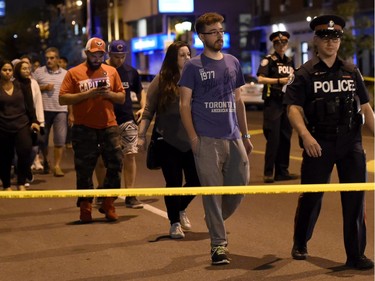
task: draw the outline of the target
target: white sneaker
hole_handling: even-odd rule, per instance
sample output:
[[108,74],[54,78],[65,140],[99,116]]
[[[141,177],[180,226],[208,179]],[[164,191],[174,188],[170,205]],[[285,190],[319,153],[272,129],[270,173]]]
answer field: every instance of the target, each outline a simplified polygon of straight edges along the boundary
[[179,213],[180,217],[180,221],[181,227],[185,230],[190,230],[192,226],[191,227],[191,223],[187,216],[186,211],[180,211]]
[[185,235],[181,227],[181,224],[179,223],[175,223],[171,225],[170,230],[170,237],[173,239],[181,239],[185,237]]
[[35,168],[35,170],[43,170],[44,168],[42,164],[41,165],[40,161],[34,161],[33,165]]

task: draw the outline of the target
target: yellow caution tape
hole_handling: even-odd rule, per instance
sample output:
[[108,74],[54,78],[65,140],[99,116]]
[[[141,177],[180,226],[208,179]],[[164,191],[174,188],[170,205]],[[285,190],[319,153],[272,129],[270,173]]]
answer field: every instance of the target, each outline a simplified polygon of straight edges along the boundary
[[22,191],[6,191],[0,192],[0,198],[56,198],[79,197],[105,197],[128,196],[158,196],[181,195],[212,195],[235,194],[267,194],[290,193],[315,192],[327,192],[350,191],[375,191],[375,183],[352,183],[340,184],[335,184],[287,185],[262,185],[258,186],[254,185],[244,186],[223,186],[201,187],[197,187],[149,188],[115,189],[66,190]]

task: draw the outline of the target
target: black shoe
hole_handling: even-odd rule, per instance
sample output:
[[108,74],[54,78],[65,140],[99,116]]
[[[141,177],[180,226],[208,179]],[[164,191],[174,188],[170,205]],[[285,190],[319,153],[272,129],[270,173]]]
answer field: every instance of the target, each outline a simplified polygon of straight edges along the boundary
[[360,270],[366,270],[374,268],[374,262],[370,259],[363,255],[363,256],[356,260],[348,260],[345,265],[348,267],[349,267]]
[[138,200],[135,196],[127,196],[125,200],[125,205],[127,208],[140,209],[144,207],[144,204]]
[[298,175],[294,174],[287,174],[283,175],[276,175],[275,177],[275,181],[284,181],[298,179]]
[[43,174],[48,174],[50,173],[50,169],[48,161],[44,161],[43,164]]
[[264,176],[263,181],[264,179],[264,183],[273,183],[274,181],[274,180],[273,176]]
[[302,247],[297,247],[295,244],[292,249],[291,254],[293,258],[293,259],[298,260],[304,260],[306,259],[308,255],[307,248],[306,246]]
[[226,247],[221,245],[217,245],[219,246],[213,246],[211,249],[211,255],[212,265],[221,265],[228,264],[230,263],[230,259],[228,258],[227,253],[228,251]]

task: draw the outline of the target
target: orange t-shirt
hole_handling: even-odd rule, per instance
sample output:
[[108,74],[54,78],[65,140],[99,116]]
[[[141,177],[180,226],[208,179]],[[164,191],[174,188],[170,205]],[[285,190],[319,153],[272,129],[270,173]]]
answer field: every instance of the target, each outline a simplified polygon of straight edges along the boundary
[[[107,84],[113,92],[124,92],[121,80],[115,68],[106,64],[102,64],[100,68],[96,70],[89,69],[86,62],[84,62],[68,70],[60,89],[60,95],[84,92],[92,88],[96,88],[101,81]],[[102,97],[95,98],[90,98],[73,105],[74,125],[84,125],[91,128],[101,129],[117,125],[113,104],[111,101]]]

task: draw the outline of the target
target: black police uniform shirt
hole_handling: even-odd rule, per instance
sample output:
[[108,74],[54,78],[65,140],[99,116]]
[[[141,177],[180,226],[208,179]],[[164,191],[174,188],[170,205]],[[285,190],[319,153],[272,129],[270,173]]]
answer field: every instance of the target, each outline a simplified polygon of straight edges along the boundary
[[[282,59],[279,54],[275,52],[271,55],[268,55],[262,60],[258,69],[257,76],[262,76],[270,78],[282,78],[287,77],[294,72],[294,63],[292,59],[284,55]],[[270,97],[280,98],[283,94],[282,90],[283,84],[265,84],[263,90],[263,99]]]
[[[362,104],[369,102],[369,98],[362,76],[357,68],[353,65],[345,62],[339,58],[337,58],[331,69],[322,61],[317,57],[316,57],[307,62],[300,68],[296,70],[293,78],[287,86],[285,95],[283,100],[283,104],[288,105],[295,105],[303,107],[308,123],[313,123],[313,120],[309,120],[308,111],[311,104],[316,98],[323,99],[325,104],[333,98],[334,101],[336,97],[339,99],[345,95],[354,94],[358,107]],[[328,109],[326,104],[325,106],[324,111],[330,110]],[[317,118],[320,116],[312,116]]]

